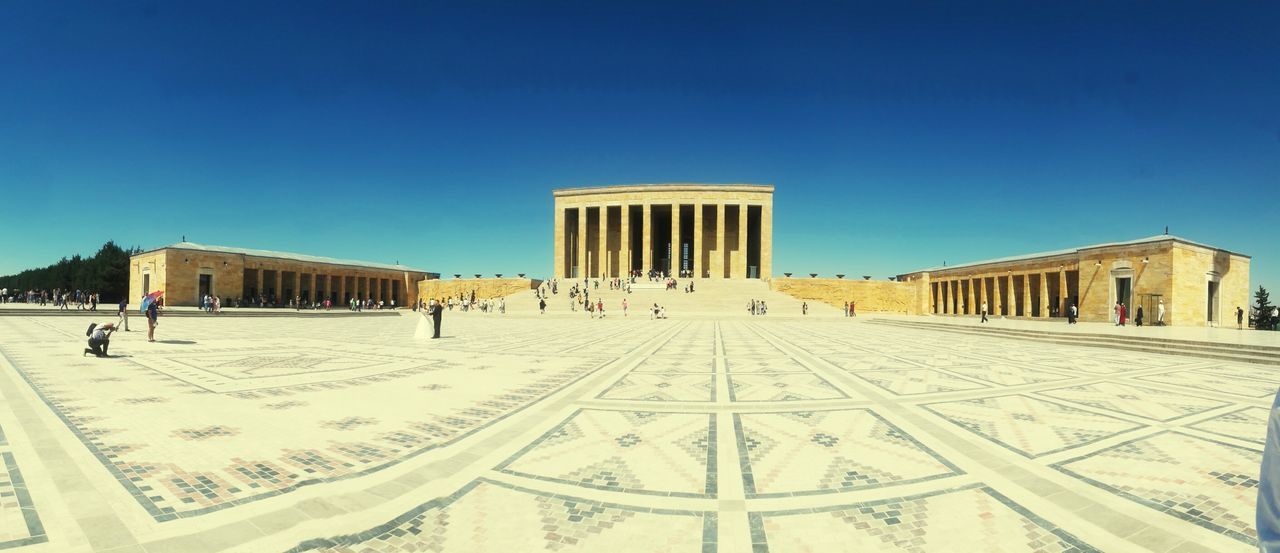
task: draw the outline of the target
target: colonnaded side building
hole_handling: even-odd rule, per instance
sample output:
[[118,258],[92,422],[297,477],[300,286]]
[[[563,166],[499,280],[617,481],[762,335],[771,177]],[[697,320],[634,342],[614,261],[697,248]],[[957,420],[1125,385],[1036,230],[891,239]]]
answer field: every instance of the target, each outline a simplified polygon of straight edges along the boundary
[[638,271],[643,274],[653,271],[704,278],[739,278],[768,279],[771,273],[773,185],[652,184],[554,189],[554,278],[616,278]]
[[352,299],[373,299],[400,306],[412,305],[418,298],[418,281],[440,276],[400,265],[347,260],[300,254],[181,242],[131,256],[130,264],[130,297],[135,300],[154,291],[164,291],[166,306],[196,306],[205,295],[221,296],[225,306],[231,298],[249,299],[263,297],[268,304],[285,305],[296,297],[305,302],[329,300],[342,306]]

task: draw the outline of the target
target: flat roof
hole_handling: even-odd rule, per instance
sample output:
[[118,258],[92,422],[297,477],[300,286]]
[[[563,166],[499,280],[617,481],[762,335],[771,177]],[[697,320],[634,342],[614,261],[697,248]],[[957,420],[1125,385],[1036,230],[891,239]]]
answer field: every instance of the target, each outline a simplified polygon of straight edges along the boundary
[[180,242],[134,255],[142,255],[166,249],[176,249],[226,254],[235,254],[302,262],[330,264],[389,270],[433,274],[426,271],[397,264],[389,264],[327,257],[276,251],[200,244],[190,242]]
[[1005,257],[965,263],[955,265],[939,266],[903,273],[905,275],[926,272],[935,272],[986,265],[1053,257],[1073,254],[1087,250],[1161,242],[1166,241],[1183,243],[1208,249],[1220,251],[1248,258],[1249,256],[1232,252],[1172,235],[1157,235],[1149,237],[1126,241],[1112,242],[1079,247]]
[[774,192],[774,186],[770,184],[745,184],[737,183],[725,184],[703,183],[653,183],[649,184],[624,184],[561,188],[553,189],[553,196],[564,196],[599,193],[638,191],[695,191],[700,190],[725,191]]

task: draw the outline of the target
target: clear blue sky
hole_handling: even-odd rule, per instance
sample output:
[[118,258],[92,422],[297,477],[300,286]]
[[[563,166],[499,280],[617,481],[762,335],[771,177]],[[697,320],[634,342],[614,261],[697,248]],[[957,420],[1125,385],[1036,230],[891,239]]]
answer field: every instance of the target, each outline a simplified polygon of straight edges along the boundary
[[604,184],[682,181],[775,183],[775,271],[884,276],[935,265],[1160,234],[1167,223],[1174,234],[1253,255],[1253,286],[1280,287],[1280,31],[1280,2],[878,2],[874,3],[416,2],[5,3],[0,13],[0,275],[49,263],[66,253],[92,253],[105,239],[151,248],[180,240],[404,263],[441,273],[549,273],[552,253],[551,188]]

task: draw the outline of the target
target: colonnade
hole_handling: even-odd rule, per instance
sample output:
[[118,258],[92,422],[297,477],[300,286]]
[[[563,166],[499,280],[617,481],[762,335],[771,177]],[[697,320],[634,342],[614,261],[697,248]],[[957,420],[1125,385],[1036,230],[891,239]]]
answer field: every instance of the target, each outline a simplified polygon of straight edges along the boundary
[[772,257],[772,202],[654,202],[618,202],[599,205],[573,205],[557,208],[555,215],[556,259],[555,273],[557,278],[606,278],[623,277],[634,271],[643,273],[654,271],[678,275],[684,273],[703,278],[760,278],[770,276]]
[[1052,271],[997,271],[956,276],[930,276],[930,306],[931,313],[978,315],[984,302],[988,307],[988,315],[997,315],[1042,318],[1065,316],[1070,300],[1078,288],[1078,272],[1064,268]]
[[390,276],[369,271],[342,271],[338,273],[320,272],[319,268],[293,265],[260,264],[255,268],[245,268],[244,293],[245,298],[261,296],[270,303],[273,297],[276,304],[283,305],[297,297],[313,302],[329,299],[338,305],[344,305],[352,299],[381,301],[388,306],[394,301],[397,306],[409,305],[416,294],[409,289],[416,287],[416,282],[408,283],[405,275]]

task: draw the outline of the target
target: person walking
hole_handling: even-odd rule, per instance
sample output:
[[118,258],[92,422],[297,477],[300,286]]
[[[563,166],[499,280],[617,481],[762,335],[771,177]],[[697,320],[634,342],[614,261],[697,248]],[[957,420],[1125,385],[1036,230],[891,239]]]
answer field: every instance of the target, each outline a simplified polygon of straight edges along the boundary
[[802,302],[802,315],[808,316],[807,315],[807,302]]
[[980,323],[984,323],[988,322],[987,313],[988,315],[988,306],[986,302],[981,303],[981,318]]
[[158,300],[151,303],[147,308],[146,313],[146,317],[148,321],[148,342],[155,342],[154,335],[155,328],[158,324]]
[[539,304],[540,314],[545,314],[546,305],[546,301],[545,298],[541,298],[543,299],[540,299]]
[[[597,302],[596,309],[599,317],[602,319],[605,317],[604,304],[602,299],[598,299]],[[598,288],[598,280],[597,283]]]
[[624,297],[622,301],[622,309],[624,313],[624,318],[627,317],[628,309],[629,305],[628,300]]
[[1125,326],[1127,321],[1127,307],[1122,301],[1119,305],[1119,326]]
[[436,339],[440,338],[443,310],[441,304],[433,300],[431,315],[433,326],[433,334],[432,338]]
[[127,298],[123,298],[118,305],[118,317],[117,328],[123,327],[123,331],[129,332],[128,323],[128,305]]
[[1244,312],[1241,307],[1237,306],[1236,312],[1237,324],[1238,330],[1243,328],[1243,320]]
[[1136,326],[1141,327],[1143,324],[1144,312],[1143,308],[1140,304],[1137,308],[1136,313],[1134,320]]
[[82,356],[91,353],[100,358],[108,357],[107,348],[108,350],[110,336],[116,329],[112,323],[106,323],[100,326],[95,324],[90,326],[87,333],[89,336],[88,343],[89,347],[83,350]]
[[1078,311],[1077,306],[1073,303],[1070,307],[1068,313],[1068,324],[1076,324],[1078,315]]
[[1163,300],[1161,299],[1158,304],[1157,309],[1157,326],[1164,326],[1165,310],[1165,306]]
[[856,301],[851,301],[850,304],[850,316],[852,317],[856,317]]

